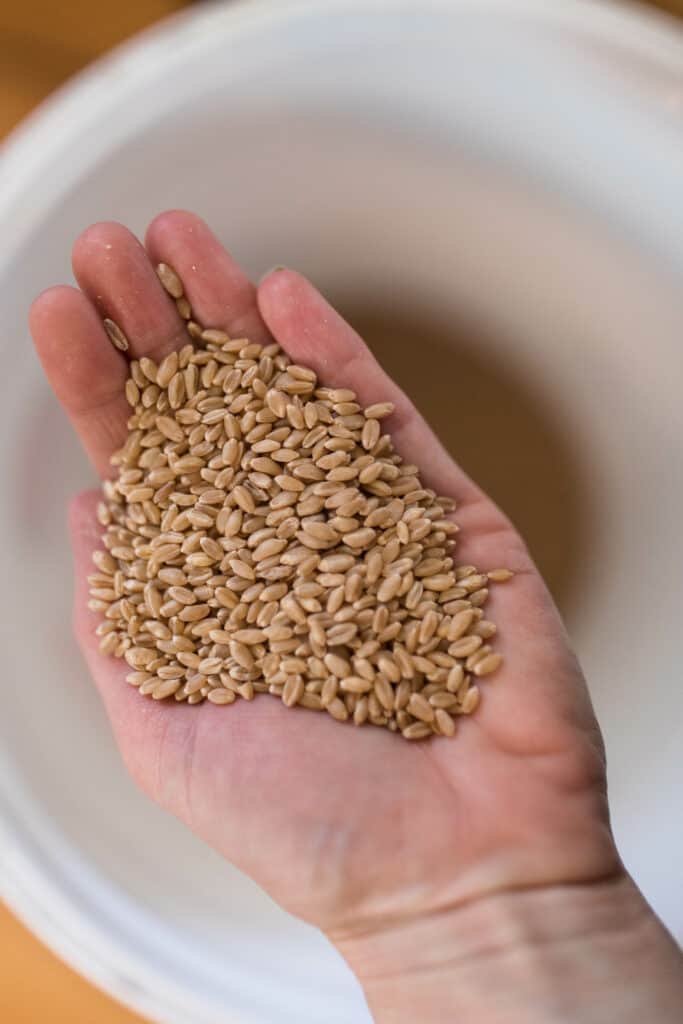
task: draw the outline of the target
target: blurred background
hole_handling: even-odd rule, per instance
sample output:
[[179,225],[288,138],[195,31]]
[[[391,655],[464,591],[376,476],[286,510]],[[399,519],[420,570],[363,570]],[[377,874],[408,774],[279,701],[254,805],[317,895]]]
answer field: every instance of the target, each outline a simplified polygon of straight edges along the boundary
[[[73,0],[64,0],[58,5],[49,0],[2,0],[0,7],[0,140],[48,94],[80,69],[127,38],[164,17],[192,5],[191,0],[118,0],[113,4],[94,4]],[[56,1024],[129,1024],[141,1020],[96,990],[61,963],[0,904],[0,1019],[5,1024],[34,1024],[38,1020]],[[683,16],[683,0],[651,0],[650,5],[678,16]],[[372,316],[360,310],[354,320],[373,339]],[[487,468],[484,463],[482,482],[488,485],[505,504],[500,481],[486,480]],[[544,565],[542,537],[537,538],[536,557],[552,578],[552,565]],[[556,575],[554,590],[562,604],[563,579]],[[526,533],[533,535],[535,525],[529,521]],[[522,525],[524,514],[522,509],[516,519]],[[401,379],[401,366],[392,369]]]
[[[63,0],[59,5],[49,0],[0,0],[0,138],[4,138],[38,103],[68,78],[86,65],[135,33],[190,4],[184,0],[118,0],[113,4],[94,4],[79,0]],[[57,1024],[133,1024],[142,1020],[91,986],[59,961],[0,904],[0,1020],[5,1024],[35,1024],[38,1020]]]

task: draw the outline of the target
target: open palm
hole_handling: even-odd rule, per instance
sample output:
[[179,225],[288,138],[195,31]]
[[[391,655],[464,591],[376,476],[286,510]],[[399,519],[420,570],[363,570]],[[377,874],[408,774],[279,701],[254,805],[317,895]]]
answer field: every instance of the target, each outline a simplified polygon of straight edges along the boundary
[[363,405],[390,399],[397,408],[387,424],[400,455],[420,466],[424,484],[458,500],[458,560],[490,569],[504,564],[517,572],[514,580],[492,594],[493,616],[500,625],[504,667],[484,689],[482,704],[474,717],[461,720],[456,738],[411,744],[384,730],[339,725],[326,716],[284,706],[268,695],[225,708],[143,700],[125,681],[126,664],[100,655],[94,631],[98,617],[87,609],[87,576],[100,531],[94,513],[97,494],[82,494],[73,504],[71,518],[76,570],[76,627],[78,638],[106,705],[120,750],[134,778],[149,794],[268,890],[286,908],[336,935],[451,906],[489,892],[560,882],[588,881],[609,875],[617,865],[607,815],[602,744],[581,674],[547,590],[511,523],[453,462],[408,400],[382,371],[361,340],[304,278],[286,269],[269,274],[256,289],[200,219],[187,213],[169,212],[154,219],[143,246],[121,224],[97,224],[83,233],[74,248],[74,270],[81,288],[55,287],[40,295],[31,309],[31,329],[47,375],[99,473],[109,474],[109,454],[123,442],[129,410],[123,394],[127,359],[113,348],[102,327],[101,316],[112,316],[130,338],[132,356],[158,358],[187,341],[182,321],[155,276],[154,265],[162,260],[177,268],[199,321],[261,342],[274,337],[294,360],[313,367],[324,384],[353,387]]

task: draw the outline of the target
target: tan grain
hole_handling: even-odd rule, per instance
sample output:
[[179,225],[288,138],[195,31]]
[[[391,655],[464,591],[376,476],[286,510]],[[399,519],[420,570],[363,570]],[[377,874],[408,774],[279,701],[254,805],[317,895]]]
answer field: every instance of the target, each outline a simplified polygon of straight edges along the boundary
[[423,722],[413,722],[413,723],[402,729],[402,736],[408,740],[417,740],[425,738],[432,734],[431,726]]
[[281,697],[283,704],[288,707],[292,707],[299,703],[304,694],[305,686],[303,677],[300,675],[295,675],[289,677],[285,683]]
[[132,670],[127,681],[155,700],[224,704],[270,692],[288,706],[327,712],[335,720],[386,727],[410,740],[455,734],[453,715],[471,714],[480,698],[470,680],[492,674],[503,659],[489,644],[497,629],[481,612],[490,583],[505,582],[513,575],[503,568],[482,574],[475,565],[453,566],[454,525],[448,517],[455,504],[420,486],[418,467],[402,464],[380,422],[395,410],[391,402],[377,402],[363,410],[351,389],[319,387],[314,370],[290,363],[275,345],[263,346],[196,323],[177,273],[160,263],[156,273],[187,326],[189,342],[157,363],[145,356],[132,362],[124,393],[131,410],[126,444],[111,458],[118,476],[105,484],[97,515],[104,529],[103,549],[93,556],[97,571],[89,577],[91,607],[104,616],[97,632],[102,652],[124,658]]
[[488,580],[497,583],[502,583],[508,581],[513,578],[514,574],[513,572],[507,569],[496,569],[487,573]]
[[478,678],[490,674],[499,668],[502,663],[502,656],[498,653],[491,653],[480,660],[474,665],[473,672]]
[[444,736],[451,737],[455,734],[456,726],[454,721],[447,711],[441,708],[437,708],[435,712],[435,723],[439,733]]
[[435,711],[426,698],[419,693],[413,693],[410,698],[408,704],[408,710],[414,717],[430,724],[434,719],[435,715]]
[[471,714],[478,707],[480,700],[480,692],[477,686],[471,686],[464,695],[461,706],[462,712],[464,714]]
[[162,285],[169,295],[177,300],[183,297],[184,291],[182,283],[179,277],[173,269],[168,265],[164,263],[159,263],[156,268],[157,275]]
[[392,414],[394,410],[394,405],[390,402],[380,402],[369,406],[363,411],[367,419],[382,419]]
[[109,318],[104,318],[103,323],[104,329],[115,348],[122,352],[128,351],[130,346],[128,339],[117,323]]

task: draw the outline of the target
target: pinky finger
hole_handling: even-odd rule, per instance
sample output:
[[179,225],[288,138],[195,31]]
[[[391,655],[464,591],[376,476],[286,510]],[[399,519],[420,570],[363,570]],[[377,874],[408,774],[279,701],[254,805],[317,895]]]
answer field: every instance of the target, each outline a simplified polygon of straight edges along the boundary
[[30,327],[37,352],[53,390],[70,419],[89,457],[101,476],[111,475],[110,456],[122,444],[130,409],[123,393],[128,370],[124,356],[114,348],[106,334],[100,318],[87,297],[77,289],[67,286],[56,286],[42,293],[33,303],[30,313]]

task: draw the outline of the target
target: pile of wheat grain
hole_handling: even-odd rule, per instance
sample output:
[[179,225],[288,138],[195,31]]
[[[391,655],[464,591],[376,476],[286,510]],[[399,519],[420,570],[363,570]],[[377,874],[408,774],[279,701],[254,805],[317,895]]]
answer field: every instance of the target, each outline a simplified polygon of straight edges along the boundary
[[[380,425],[393,412],[390,402],[362,408],[351,389],[320,386],[312,369],[293,364],[275,343],[264,346],[197,325],[176,273],[162,263],[158,275],[187,323],[189,343],[157,365],[147,357],[131,363],[125,394],[133,410],[124,447],[112,458],[118,478],[106,482],[99,512],[105,550],[93,554],[97,572],[90,577],[91,607],[104,615],[98,630],[102,652],[125,658],[132,670],[127,681],[155,699],[226,704],[264,692],[280,697],[284,704],[324,711],[336,720],[385,726],[409,739],[454,734],[457,715],[472,713],[480,700],[476,680],[496,670],[503,659],[488,644],[497,627],[482,616],[490,580],[502,582],[513,575],[504,569],[482,574],[473,566],[453,566],[453,501],[421,486],[417,467],[403,462]],[[124,333],[110,320],[106,329],[118,349],[128,348]]]

